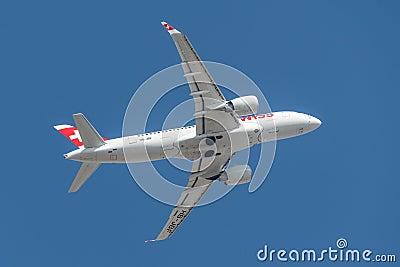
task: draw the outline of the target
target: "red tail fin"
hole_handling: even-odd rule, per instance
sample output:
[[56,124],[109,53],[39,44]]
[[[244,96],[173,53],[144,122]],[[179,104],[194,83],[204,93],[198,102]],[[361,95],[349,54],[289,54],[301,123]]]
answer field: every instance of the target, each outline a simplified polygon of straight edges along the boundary
[[[83,147],[83,143],[78,128],[74,126],[68,125],[57,125],[53,127],[62,134],[75,145],[80,148]],[[102,137],[102,139],[105,141],[109,139],[107,138]]]
[[83,147],[83,145],[81,137],[79,133],[78,128],[70,125],[58,125],[53,127],[62,134],[69,140],[78,147]]

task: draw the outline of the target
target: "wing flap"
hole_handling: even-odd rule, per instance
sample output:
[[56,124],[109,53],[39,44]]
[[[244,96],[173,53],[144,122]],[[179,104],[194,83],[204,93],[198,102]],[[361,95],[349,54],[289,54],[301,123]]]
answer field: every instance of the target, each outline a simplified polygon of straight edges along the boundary
[[205,181],[204,185],[191,188],[187,188],[183,191],[176,207],[172,211],[168,220],[164,227],[161,231],[159,235],[157,236],[156,240],[163,240],[171,236],[182,222],[183,222],[192,210],[195,205],[199,202],[201,198],[209,188],[213,181],[209,180],[201,179]]
[[[220,175],[221,171],[230,159],[231,153],[224,153],[215,159],[211,164],[201,158],[193,162],[192,171],[186,187],[181,194],[176,206],[172,211],[165,225],[155,240],[163,240],[171,236],[179,226],[187,217],[192,210],[198,203],[214,182]],[[212,175],[214,179],[206,179]],[[202,171],[198,170],[205,169]]]
[[226,100],[204,64],[186,36],[178,31],[170,25],[162,21],[162,24],[170,34],[174,42],[182,61],[181,65],[184,71],[184,75],[187,80],[193,98],[195,103],[195,110],[196,114],[204,113],[196,119],[196,135],[217,133],[222,131],[235,129],[240,126],[240,122],[238,120],[233,114],[232,110],[225,109],[213,114],[214,110],[209,107],[221,106],[225,105]]

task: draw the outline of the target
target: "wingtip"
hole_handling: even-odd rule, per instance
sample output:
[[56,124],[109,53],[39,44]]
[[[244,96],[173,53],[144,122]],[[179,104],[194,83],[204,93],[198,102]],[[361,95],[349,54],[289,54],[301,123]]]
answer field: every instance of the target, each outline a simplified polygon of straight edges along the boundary
[[75,193],[77,192],[79,188],[75,188],[77,187],[73,184],[72,183],[68,191],[68,194]]
[[146,243],[154,242],[158,240],[152,239],[144,241]]
[[171,34],[177,33],[181,33],[177,30],[171,25],[164,21],[161,22],[161,23],[164,28]]

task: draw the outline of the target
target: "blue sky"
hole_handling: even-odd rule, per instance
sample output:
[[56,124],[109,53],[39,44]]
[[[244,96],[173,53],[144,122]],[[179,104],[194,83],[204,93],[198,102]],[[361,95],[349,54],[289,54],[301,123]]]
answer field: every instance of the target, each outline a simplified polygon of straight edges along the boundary
[[[243,1],[239,3],[215,1],[133,3],[135,1],[4,1],[0,3],[0,75],[2,127],[2,173],[0,181],[0,266],[245,266],[280,265],[275,262],[257,262],[256,252],[266,244],[274,248],[322,249],[334,245],[338,237],[346,237],[351,248],[371,248],[377,253],[395,253],[400,258],[398,153],[399,149],[399,134],[398,113],[400,57],[399,15],[399,1],[316,1]],[[220,201],[194,210],[170,240],[148,244],[142,241],[156,237],[172,209],[148,196],[135,184],[125,165],[103,165],[77,194],[66,193],[80,164],[63,160],[62,154],[75,148],[53,129],[52,125],[72,122],[71,113],[84,112],[101,134],[110,138],[120,136],[124,112],[131,96],[143,81],[161,69],[179,62],[179,57],[171,40],[160,24],[164,19],[187,35],[203,59],[224,63],[239,69],[255,81],[265,94],[273,110],[292,110],[313,114],[322,120],[323,124],[317,131],[301,137],[278,142],[275,161],[266,181],[255,193],[249,194],[246,186],[238,187]],[[186,95],[177,96],[177,100],[190,98]],[[162,121],[155,120],[153,126],[162,125]]]

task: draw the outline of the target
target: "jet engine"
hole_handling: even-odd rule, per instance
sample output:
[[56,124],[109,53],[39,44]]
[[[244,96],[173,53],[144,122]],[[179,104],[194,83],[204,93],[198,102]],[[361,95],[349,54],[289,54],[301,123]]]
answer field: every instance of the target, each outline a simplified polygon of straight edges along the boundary
[[236,98],[232,100],[231,100],[226,103],[231,109],[235,111],[237,115],[242,116],[248,115],[251,114],[256,114],[258,111],[259,104],[256,96],[245,96],[243,97]]
[[251,168],[247,165],[237,165],[227,169],[223,172],[218,180],[225,183],[227,185],[233,185],[249,183],[251,181],[252,177],[252,172]]

